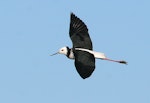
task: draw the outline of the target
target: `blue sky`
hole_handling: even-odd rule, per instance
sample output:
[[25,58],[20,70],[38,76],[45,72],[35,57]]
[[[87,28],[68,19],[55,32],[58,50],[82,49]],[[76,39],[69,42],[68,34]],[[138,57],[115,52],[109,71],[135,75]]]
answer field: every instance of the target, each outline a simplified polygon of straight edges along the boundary
[[[150,103],[150,64],[149,60],[150,54],[150,49],[149,45],[150,43],[150,12],[149,14],[150,6],[150,0],[127,0],[123,1],[117,0],[93,0],[91,1],[79,0],[74,1],[64,0],[2,0],[0,2],[0,77],[0,103],[74,103]],[[72,43],[69,37],[70,12],[73,12],[87,24],[91,38],[93,42],[94,50],[104,52],[109,57],[115,59],[122,59],[127,61],[129,65],[123,65],[106,61],[98,60],[96,62],[96,69],[90,78],[83,80],[78,74],[74,66],[74,61],[67,59],[64,55],[59,55],[51,57],[49,55],[57,51],[61,47],[67,45],[72,48]]]

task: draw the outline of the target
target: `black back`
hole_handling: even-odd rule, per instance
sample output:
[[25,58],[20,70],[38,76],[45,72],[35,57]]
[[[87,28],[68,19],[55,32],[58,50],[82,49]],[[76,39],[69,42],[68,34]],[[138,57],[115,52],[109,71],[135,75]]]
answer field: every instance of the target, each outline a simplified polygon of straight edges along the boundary
[[80,19],[72,13],[71,12],[70,25],[70,32],[69,30],[70,37],[72,41],[73,45],[73,50],[75,58],[75,65],[76,69],[80,76],[84,79],[90,76],[94,70],[95,68],[95,60],[94,55],[84,51],[79,50],[75,50],[75,48],[82,48],[92,50],[92,43],[89,35],[88,32],[87,26]]

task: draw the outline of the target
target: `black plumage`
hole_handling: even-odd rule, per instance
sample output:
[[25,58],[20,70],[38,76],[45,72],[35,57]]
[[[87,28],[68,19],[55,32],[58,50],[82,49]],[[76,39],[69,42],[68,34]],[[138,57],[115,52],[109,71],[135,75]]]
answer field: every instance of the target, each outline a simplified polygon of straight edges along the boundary
[[87,26],[86,27],[85,23],[72,13],[71,12],[70,23],[70,28],[69,32],[71,40],[72,40],[73,46],[73,51],[75,58],[75,65],[76,69],[80,76],[84,79],[90,76],[94,70],[95,68],[95,60],[94,55],[89,53],[85,51],[77,50],[74,48],[82,48],[91,50],[93,49],[92,44],[88,31]]

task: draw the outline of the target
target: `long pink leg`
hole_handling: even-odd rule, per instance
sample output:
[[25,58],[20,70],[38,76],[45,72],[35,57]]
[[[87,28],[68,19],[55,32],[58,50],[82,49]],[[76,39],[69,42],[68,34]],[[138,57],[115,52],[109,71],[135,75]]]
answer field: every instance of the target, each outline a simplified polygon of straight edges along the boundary
[[127,64],[127,62],[122,60],[114,60],[107,58],[103,58],[103,60],[106,60],[119,63],[126,64]]

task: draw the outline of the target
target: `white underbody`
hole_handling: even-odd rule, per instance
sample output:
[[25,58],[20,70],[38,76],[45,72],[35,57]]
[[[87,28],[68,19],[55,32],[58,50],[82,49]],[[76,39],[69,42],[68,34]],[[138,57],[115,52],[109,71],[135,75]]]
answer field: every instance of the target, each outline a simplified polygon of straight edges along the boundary
[[75,48],[75,50],[79,50],[88,52],[94,55],[94,57],[98,59],[102,59],[106,58],[105,54],[100,52],[93,51],[88,49],[80,48]]

